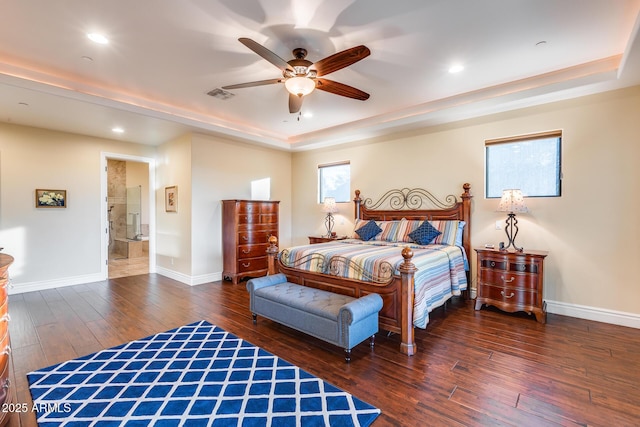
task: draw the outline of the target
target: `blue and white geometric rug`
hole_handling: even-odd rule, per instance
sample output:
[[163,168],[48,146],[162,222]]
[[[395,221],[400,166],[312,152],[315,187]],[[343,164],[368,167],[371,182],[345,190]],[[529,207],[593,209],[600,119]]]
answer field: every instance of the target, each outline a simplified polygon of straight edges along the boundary
[[245,426],[369,426],[380,413],[378,409],[285,361],[205,321],[195,323],[36,371],[27,374],[39,426],[96,426],[100,427],[177,426]]

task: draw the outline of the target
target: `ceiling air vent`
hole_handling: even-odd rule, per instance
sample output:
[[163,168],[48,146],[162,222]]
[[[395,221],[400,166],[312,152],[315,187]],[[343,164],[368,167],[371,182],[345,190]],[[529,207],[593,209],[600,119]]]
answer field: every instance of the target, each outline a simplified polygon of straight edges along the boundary
[[217,98],[222,100],[226,100],[231,98],[236,95],[232,93],[219,88],[217,88],[208,92],[207,94],[215,98]]

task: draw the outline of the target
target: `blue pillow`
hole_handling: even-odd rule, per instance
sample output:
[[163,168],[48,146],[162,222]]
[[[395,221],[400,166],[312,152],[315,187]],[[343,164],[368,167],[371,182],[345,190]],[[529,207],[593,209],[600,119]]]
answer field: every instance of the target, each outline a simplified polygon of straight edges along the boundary
[[409,233],[409,237],[417,243],[421,245],[426,245],[428,244],[439,235],[442,233],[431,225],[428,221],[424,221],[417,229]]
[[373,238],[383,230],[377,225],[377,224],[374,220],[370,220],[369,222],[355,231],[363,241],[367,241]]

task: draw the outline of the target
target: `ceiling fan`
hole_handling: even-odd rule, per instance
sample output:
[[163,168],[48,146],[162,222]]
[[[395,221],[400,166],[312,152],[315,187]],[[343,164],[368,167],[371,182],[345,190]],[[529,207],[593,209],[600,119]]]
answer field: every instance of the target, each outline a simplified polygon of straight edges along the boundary
[[334,81],[320,77],[349,66],[361,60],[370,55],[370,51],[364,44],[339,52],[314,63],[306,60],[307,50],[302,48],[297,48],[293,50],[294,59],[286,61],[273,52],[256,42],[248,38],[240,38],[239,41],[257,54],[277,67],[282,71],[282,77],[278,78],[225,86],[221,88],[227,90],[280,83],[284,83],[289,93],[289,113],[298,113],[302,105],[303,97],[310,94],[315,88],[331,93],[362,101],[367,100],[370,95],[356,88]]

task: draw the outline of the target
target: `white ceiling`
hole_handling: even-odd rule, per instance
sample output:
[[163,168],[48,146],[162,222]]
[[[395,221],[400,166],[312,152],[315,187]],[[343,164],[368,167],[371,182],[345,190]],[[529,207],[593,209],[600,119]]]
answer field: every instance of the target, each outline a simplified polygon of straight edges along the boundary
[[[0,121],[146,144],[157,145],[190,131],[221,135],[290,150],[299,150],[363,139],[622,87],[640,84],[640,0],[129,0],[0,0]],[[288,95],[283,84],[236,89],[232,98],[224,100],[206,95],[210,90],[233,84],[281,77],[281,71],[236,40],[240,37],[249,37],[289,61],[292,49],[300,46],[308,50],[307,60],[314,62],[335,53],[364,43],[372,55],[327,77],[360,89],[372,95],[367,101],[359,101],[317,90],[305,97],[301,112],[314,115],[309,118],[288,113]],[[85,35],[90,32],[101,32],[111,40],[106,46],[93,43]],[[464,65],[464,71],[453,75],[447,71],[455,62]],[[111,132],[115,125],[126,129],[120,136]]]

